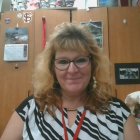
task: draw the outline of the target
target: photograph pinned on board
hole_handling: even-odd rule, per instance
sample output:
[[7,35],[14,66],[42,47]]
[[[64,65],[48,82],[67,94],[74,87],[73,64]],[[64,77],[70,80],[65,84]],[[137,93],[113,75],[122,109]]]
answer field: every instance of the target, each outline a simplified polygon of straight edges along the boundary
[[28,29],[26,28],[19,28],[15,27],[17,28],[10,28],[6,29],[5,34],[5,38],[4,55],[4,61],[27,61],[28,59],[28,39],[29,41],[28,34]]
[[26,28],[21,28],[18,27],[14,28],[10,28],[6,29],[5,34],[5,44],[27,44],[28,42],[28,29]]
[[93,35],[93,37],[96,41],[98,46],[101,48],[103,48],[103,22],[101,21],[91,21],[89,22],[81,22],[81,24],[89,27],[90,31]]

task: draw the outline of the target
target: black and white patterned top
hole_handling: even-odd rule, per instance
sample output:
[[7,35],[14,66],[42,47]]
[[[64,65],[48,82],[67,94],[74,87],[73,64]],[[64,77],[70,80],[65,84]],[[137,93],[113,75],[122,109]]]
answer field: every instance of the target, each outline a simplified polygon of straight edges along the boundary
[[[122,140],[124,139],[123,132],[123,128],[125,123],[127,119],[130,114],[130,112],[128,108],[123,102],[118,99],[114,98],[110,103],[111,110],[107,114],[103,115],[94,113],[92,113],[88,110],[86,111],[86,115],[82,126],[78,137],[78,140]],[[47,112],[43,114],[43,113],[39,112],[39,107],[37,103],[35,101],[33,97],[29,97],[23,101],[17,108],[16,111],[22,119],[24,121],[23,136],[23,140],[64,140],[64,133],[62,121],[62,114],[60,110],[58,108],[56,111],[56,118],[54,118]],[[67,111],[65,108],[64,110],[65,124],[66,122],[67,131],[69,140],[72,140],[78,124],[81,116],[84,110],[84,107],[79,107],[77,110],[77,116],[74,124],[70,127],[69,128],[68,121]]]

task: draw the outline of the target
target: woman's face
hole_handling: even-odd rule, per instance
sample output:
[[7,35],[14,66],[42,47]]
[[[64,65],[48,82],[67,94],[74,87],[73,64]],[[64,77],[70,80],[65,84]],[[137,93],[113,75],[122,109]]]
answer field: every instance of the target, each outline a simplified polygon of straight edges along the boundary
[[[59,51],[61,52],[56,52],[55,61],[55,69],[56,77],[61,87],[62,91],[62,93],[67,94],[71,96],[75,96],[80,94],[85,93],[85,90],[90,80],[91,74],[91,65],[89,55],[84,53],[80,53],[75,51]],[[73,61],[73,59],[75,62],[78,66],[75,65]],[[68,63],[68,61],[72,61],[73,62]],[[67,68],[65,67],[67,64]],[[59,67],[56,67],[57,66]],[[79,68],[80,67],[82,68]]]

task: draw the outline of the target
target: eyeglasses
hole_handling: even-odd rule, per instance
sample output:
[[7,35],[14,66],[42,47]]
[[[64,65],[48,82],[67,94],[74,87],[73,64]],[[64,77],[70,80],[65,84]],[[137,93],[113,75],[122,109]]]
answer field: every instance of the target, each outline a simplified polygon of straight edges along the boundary
[[62,70],[67,70],[68,69],[71,62],[73,62],[76,67],[78,68],[82,68],[86,67],[89,63],[91,58],[90,56],[81,56],[83,57],[79,57],[73,60],[70,60],[65,58],[55,59],[55,67],[59,70],[64,71]]

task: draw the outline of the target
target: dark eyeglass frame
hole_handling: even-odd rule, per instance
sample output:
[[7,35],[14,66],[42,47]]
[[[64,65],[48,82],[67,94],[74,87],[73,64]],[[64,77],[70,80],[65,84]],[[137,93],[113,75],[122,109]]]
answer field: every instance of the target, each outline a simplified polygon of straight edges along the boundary
[[[68,69],[70,65],[70,63],[72,63],[79,69],[81,69],[85,67],[89,64],[91,60],[91,56],[90,55],[88,56],[81,56],[73,60],[70,60],[66,58],[55,59],[54,66],[55,64],[56,69],[61,70],[59,71],[64,71]],[[57,65],[58,60],[59,61],[63,60],[61,61],[65,60],[64,61],[68,63],[65,64],[60,65],[62,66],[62,65],[65,67],[61,68]],[[80,60],[79,63],[78,65],[78,59],[79,60],[85,58],[83,59],[87,60],[83,66],[81,62],[81,67],[79,64],[80,64]]]

